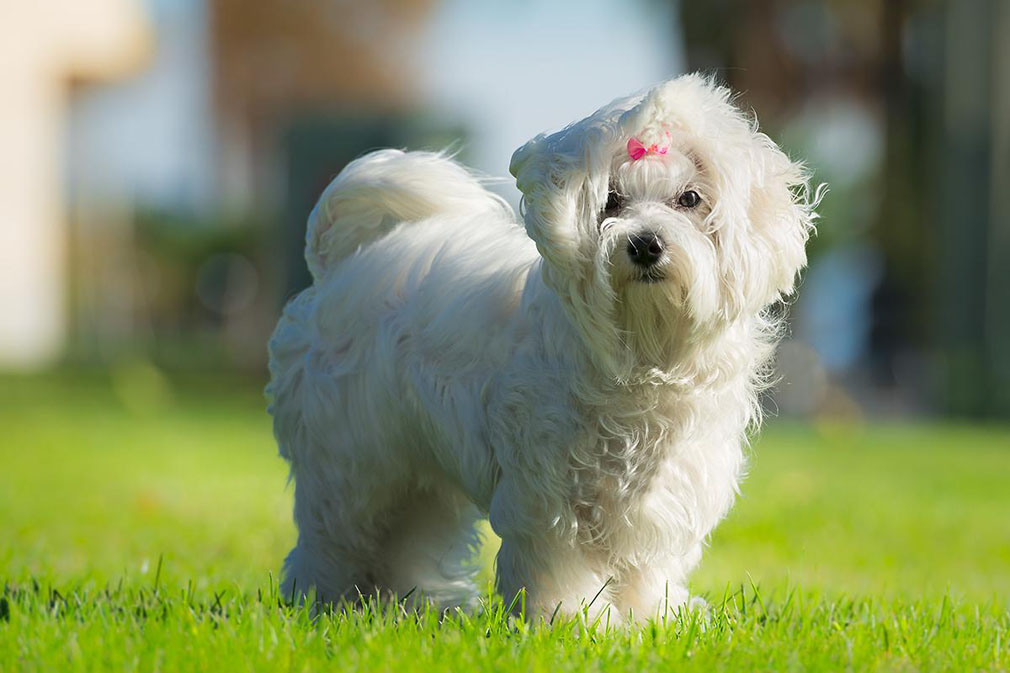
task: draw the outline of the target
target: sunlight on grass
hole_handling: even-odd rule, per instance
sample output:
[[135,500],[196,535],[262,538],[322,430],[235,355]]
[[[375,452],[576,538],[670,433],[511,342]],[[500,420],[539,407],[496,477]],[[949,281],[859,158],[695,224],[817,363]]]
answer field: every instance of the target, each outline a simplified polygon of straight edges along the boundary
[[[130,402],[141,383],[150,388],[151,372],[132,372],[133,377],[77,376],[0,380],[0,563],[7,588],[0,600],[0,669],[47,667],[76,643],[82,657],[113,629],[121,654],[91,662],[127,669],[189,666],[211,669],[221,652],[234,667],[297,668],[329,660],[343,667],[425,670],[437,652],[461,667],[494,668],[498,656],[512,668],[544,669],[556,654],[560,667],[575,670],[597,660],[626,668],[689,660],[699,668],[729,661],[746,667],[797,667],[786,651],[883,668],[962,662],[993,669],[1010,667],[1006,597],[1010,595],[1010,434],[1007,429],[946,426],[820,428],[773,423],[753,451],[750,474],[734,512],[717,531],[691,585],[713,605],[712,615],[691,628],[690,620],[639,635],[609,634],[593,640],[510,623],[492,614],[455,618],[440,626],[433,615],[413,620],[377,608],[373,613],[330,616],[314,626],[270,596],[281,561],[294,541],[285,466],[277,455],[259,391],[230,382],[157,380],[157,394]],[[489,575],[494,551],[493,537],[481,554]]]

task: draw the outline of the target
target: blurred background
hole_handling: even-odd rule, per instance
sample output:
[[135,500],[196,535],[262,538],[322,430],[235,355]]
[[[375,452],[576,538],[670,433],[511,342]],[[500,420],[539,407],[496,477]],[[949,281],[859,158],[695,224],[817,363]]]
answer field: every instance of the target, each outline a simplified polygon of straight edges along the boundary
[[[933,416],[1010,419],[1010,3],[999,0],[725,0],[680,3],[656,0],[491,3],[456,0],[40,0],[0,7],[0,292],[0,369],[29,372],[56,368],[110,371],[127,404],[156,400],[178,371],[265,381],[266,341],[284,303],[308,282],[301,251],[305,219],[317,195],[346,162],[374,147],[456,148],[462,159],[490,176],[506,176],[510,152],[535,134],[580,118],[608,100],[681,73],[700,69],[730,84],[792,156],[807,158],[817,178],[831,186],[780,364],[783,382],[768,405],[779,415],[846,420]],[[519,197],[510,180],[494,187],[515,204]]]
[[[610,100],[682,73],[700,69],[732,86],[773,137],[831,187],[779,360],[781,383],[767,400],[768,416],[740,502],[718,532],[691,587],[715,600],[744,581],[777,590],[998,601],[1010,596],[1010,223],[1010,2],[1003,0],[516,0],[0,0],[0,549],[0,582],[102,586],[124,581],[255,593],[271,582],[294,538],[290,492],[265,412],[266,342],[284,303],[309,281],[302,253],[305,219],[322,189],[348,161],[375,147],[450,148],[489,177],[506,177],[510,154],[530,137],[580,118]],[[502,178],[493,187],[517,205],[513,181]],[[489,534],[481,556],[489,574],[496,540]]]

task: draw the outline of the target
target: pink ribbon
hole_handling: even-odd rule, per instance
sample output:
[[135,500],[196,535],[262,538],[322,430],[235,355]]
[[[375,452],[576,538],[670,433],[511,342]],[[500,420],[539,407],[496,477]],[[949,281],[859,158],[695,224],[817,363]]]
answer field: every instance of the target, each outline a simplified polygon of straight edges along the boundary
[[639,139],[633,137],[628,141],[627,150],[629,157],[634,161],[650,155],[665,155],[669,148],[666,144],[661,146],[655,143],[646,148]]

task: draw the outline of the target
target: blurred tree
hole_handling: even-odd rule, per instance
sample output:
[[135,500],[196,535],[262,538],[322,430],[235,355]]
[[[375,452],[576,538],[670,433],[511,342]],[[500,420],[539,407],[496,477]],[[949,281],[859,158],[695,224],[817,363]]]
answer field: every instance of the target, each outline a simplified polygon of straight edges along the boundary
[[992,22],[994,70],[991,79],[993,84],[992,101],[992,185],[990,221],[992,225],[988,241],[988,292],[986,298],[989,315],[986,327],[987,357],[994,371],[990,394],[992,407],[997,414],[1004,418],[1010,417],[1010,2],[996,3]]
[[[864,199],[876,199],[870,235],[884,256],[884,274],[872,304],[871,366],[879,387],[905,386],[904,394],[914,398],[921,381],[932,381],[929,404],[956,414],[1010,416],[1010,212],[1006,187],[1010,182],[1010,46],[1010,4],[1002,0],[718,0],[680,5],[689,67],[715,73],[736,89],[773,133],[788,128],[813,101],[824,100],[829,107],[846,98],[857,100],[877,114],[884,141],[878,184],[832,196],[824,203],[825,222],[815,248],[839,239],[851,219]],[[931,371],[903,378],[903,370],[920,369],[923,362],[932,362]],[[928,360],[917,353],[935,353]]]
[[343,114],[307,115],[293,121],[285,135],[286,173],[286,195],[282,229],[285,264],[283,299],[287,300],[312,282],[303,254],[308,214],[327,185],[347,163],[370,150],[387,147],[440,150],[460,142],[466,132],[419,114],[364,114],[347,112]]
[[935,273],[939,292],[935,323],[939,338],[939,362],[946,408],[957,414],[1010,417],[1010,207],[1007,191],[1010,186],[1010,19],[1010,7],[1005,0],[972,0],[945,3],[940,96],[942,115],[935,131],[939,140],[935,174],[939,243]]
[[211,3],[217,87],[216,96],[225,148],[234,160],[224,160],[224,188],[239,206],[281,211],[276,249],[285,252],[278,261],[284,281],[278,301],[286,299],[307,285],[309,279],[302,255],[306,219],[320,193],[345,164],[366,151],[380,147],[444,146],[459,138],[444,122],[438,126],[418,112],[417,42],[435,5],[434,0],[380,0],[358,3],[292,3],[281,0],[262,0],[253,4],[239,0],[215,0]]

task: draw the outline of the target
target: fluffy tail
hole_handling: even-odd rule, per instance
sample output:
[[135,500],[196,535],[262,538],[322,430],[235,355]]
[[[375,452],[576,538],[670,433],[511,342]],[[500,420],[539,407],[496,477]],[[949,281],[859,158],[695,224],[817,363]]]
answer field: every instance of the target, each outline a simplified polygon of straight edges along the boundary
[[440,214],[491,211],[512,213],[504,200],[487,191],[465,168],[443,154],[428,152],[409,152],[387,149],[370,153],[348,164],[324,191],[309,217],[306,238],[305,257],[313,278],[319,280],[342,259],[356,251],[359,247],[379,238],[401,223],[418,221]]

